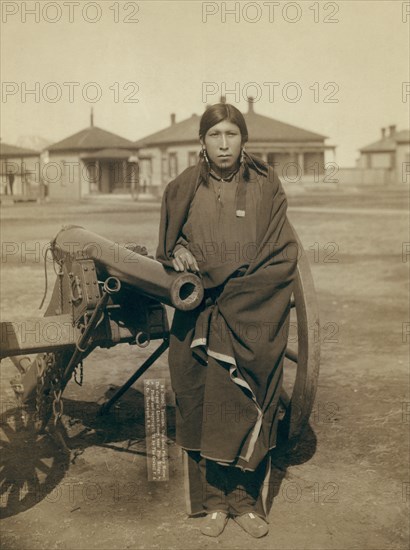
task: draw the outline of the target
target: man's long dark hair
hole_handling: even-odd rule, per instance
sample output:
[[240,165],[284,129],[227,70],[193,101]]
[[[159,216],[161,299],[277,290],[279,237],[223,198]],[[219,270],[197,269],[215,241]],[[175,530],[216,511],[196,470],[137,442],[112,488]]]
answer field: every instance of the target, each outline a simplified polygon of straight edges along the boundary
[[[218,103],[207,108],[203,114],[200,121],[199,134],[200,139],[204,140],[208,130],[217,124],[226,120],[238,126],[240,131],[243,145],[248,141],[248,131],[245,119],[242,113],[234,105],[223,103]],[[267,165],[261,159],[249,154],[244,151],[244,180],[249,181],[249,167],[253,165],[253,167],[260,171],[267,172]],[[201,150],[201,158],[202,162],[201,175],[203,180],[207,182],[209,168],[206,164]]]
[[242,140],[242,145],[248,141],[248,129],[243,115],[237,108],[230,104],[222,103],[218,103],[207,108],[201,117],[199,131],[199,136],[203,141],[208,130],[219,123],[226,120],[236,125],[240,129]]

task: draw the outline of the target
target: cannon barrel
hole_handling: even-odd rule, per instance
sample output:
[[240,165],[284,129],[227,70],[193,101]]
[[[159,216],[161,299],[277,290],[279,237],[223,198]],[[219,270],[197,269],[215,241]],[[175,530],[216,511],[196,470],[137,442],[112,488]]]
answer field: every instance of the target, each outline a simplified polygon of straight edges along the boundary
[[67,226],[60,231],[52,242],[52,250],[53,256],[56,260],[79,259],[90,259],[95,262],[99,276],[106,275],[118,278],[122,284],[129,285],[140,292],[181,310],[190,310],[196,308],[201,302],[203,298],[203,287],[200,278],[194,274],[188,272],[178,273],[164,266],[160,262],[138,253],[79,226]]

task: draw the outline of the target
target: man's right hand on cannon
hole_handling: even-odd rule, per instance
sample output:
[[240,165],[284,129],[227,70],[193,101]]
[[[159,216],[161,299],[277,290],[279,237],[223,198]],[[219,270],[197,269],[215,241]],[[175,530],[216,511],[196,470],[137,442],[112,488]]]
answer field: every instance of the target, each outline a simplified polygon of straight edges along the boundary
[[177,271],[183,271],[188,270],[196,272],[199,272],[199,267],[195,258],[191,252],[187,248],[180,246],[174,250],[173,255],[174,256],[172,260],[173,268]]

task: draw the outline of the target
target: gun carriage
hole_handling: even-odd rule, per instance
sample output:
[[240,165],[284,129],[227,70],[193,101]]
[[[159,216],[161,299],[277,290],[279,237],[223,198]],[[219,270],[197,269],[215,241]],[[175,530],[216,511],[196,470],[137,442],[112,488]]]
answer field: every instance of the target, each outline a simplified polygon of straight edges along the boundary
[[[145,247],[139,246],[129,249],[77,226],[69,226],[62,229],[50,244],[50,251],[57,276],[51,298],[43,317],[29,318],[19,323],[1,322],[2,345],[1,358],[10,357],[19,372],[11,382],[19,403],[34,419],[36,432],[44,433],[53,417],[56,426],[63,413],[62,395],[71,377],[81,382],[83,370],[83,361],[96,347],[107,348],[126,343],[133,346],[146,347],[152,341],[159,340],[159,345],[110,399],[101,406],[100,413],[108,413],[113,404],[132,386],[167,349],[169,344],[169,326],[165,305],[184,310],[195,309],[203,300],[203,288],[200,278],[189,272],[178,273],[165,267],[148,255]],[[291,331],[285,361],[285,380],[282,402],[284,412],[279,429],[287,449],[297,444],[308,422],[315,398],[319,367],[320,345],[318,311],[315,293],[308,260],[299,241],[300,254],[291,307]]]

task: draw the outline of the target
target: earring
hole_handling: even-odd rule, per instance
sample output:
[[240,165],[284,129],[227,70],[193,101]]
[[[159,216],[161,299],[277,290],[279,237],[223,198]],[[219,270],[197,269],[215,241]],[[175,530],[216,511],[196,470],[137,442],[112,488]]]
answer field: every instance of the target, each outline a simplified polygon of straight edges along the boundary
[[244,146],[241,150],[240,160],[240,164],[243,164],[244,160]]
[[202,148],[202,153],[205,161],[208,165],[209,167],[210,165],[209,160],[207,154],[207,153],[205,148]]

